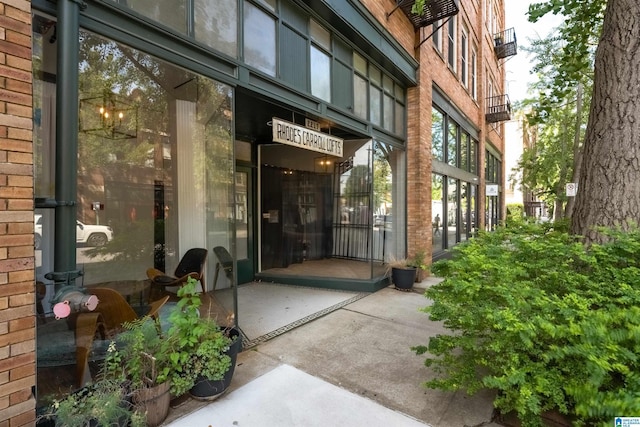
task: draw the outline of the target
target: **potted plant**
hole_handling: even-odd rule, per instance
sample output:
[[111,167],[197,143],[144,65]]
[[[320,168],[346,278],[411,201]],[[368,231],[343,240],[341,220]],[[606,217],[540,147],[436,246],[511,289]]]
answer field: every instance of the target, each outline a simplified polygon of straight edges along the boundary
[[416,273],[415,282],[421,282],[426,276],[429,270],[429,266],[427,265],[426,258],[426,253],[424,250],[420,250],[415,253],[414,257],[409,260],[410,265],[412,265],[417,268]]
[[391,258],[387,264],[387,268],[391,275],[391,280],[397,289],[404,290],[411,290],[416,279],[417,269],[413,263],[413,260],[409,258]]
[[[178,291],[179,300],[175,309],[170,315],[169,320],[171,325],[168,332],[170,347],[167,352],[172,367],[170,371],[171,393],[177,397],[191,390],[197,382],[222,380],[227,373],[233,369],[232,358],[228,353],[234,340],[230,335],[230,331],[220,327],[215,320],[201,314],[199,310],[201,303],[200,297],[196,290],[197,281],[190,277],[184,285]],[[239,334],[236,334],[235,341],[239,341]],[[209,396],[198,396],[205,399]]]
[[122,370],[118,368],[122,361],[114,341],[109,346],[104,364],[100,374],[95,382],[67,396],[61,400],[53,402],[50,412],[42,417],[53,422],[55,426],[74,427],[101,427],[120,426],[143,427],[147,425],[143,415],[134,411],[129,396],[127,382],[122,374]]
[[121,351],[123,361],[121,365],[125,376],[130,382],[132,400],[137,411],[146,416],[146,426],[153,427],[160,425],[167,417],[170,405],[170,381],[172,365],[168,356],[167,349],[173,348],[172,337],[161,334],[160,319],[152,319],[149,315],[130,322],[125,322],[123,326],[126,332],[122,334],[123,347]]

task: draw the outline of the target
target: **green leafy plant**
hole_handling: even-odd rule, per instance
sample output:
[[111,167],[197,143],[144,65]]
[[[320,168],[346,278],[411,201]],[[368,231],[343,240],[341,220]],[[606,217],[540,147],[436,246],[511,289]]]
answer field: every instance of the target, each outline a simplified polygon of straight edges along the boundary
[[122,334],[123,348],[123,356],[122,364],[127,377],[131,382],[131,389],[137,389],[156,386],[163,383],[170,378],[172,365],[168,355],[167,350],[174,347],[172,340],[175,341],[175,337],[161,333],[160,320],[146,316],[130,322],[126,322],[122,325],[126,332]]
[[186,284],[180,288],[178,292],[179,300],[176,308],[171,314],[169,319],[171,326],[168,332],[170,346],[167,351],[171,366],[170,374],[171,384],[171,393],[176,396],[183,394],[192,388],[197,378],[202,377],[211,380],[220,380],[231,367],[231,358],[225,354],[232,342],[230,339],[213,319],[201,315],[199,309],[201,305],[201,299],[196,290],[197,280],[189,278]]
[[640,360],[637,356],[640,350],[640,232],[606,231],[611,239],[607,244],[586,246],[576,238],[551,227],[524,223],[506,228],[500,227],[493,233],[480,233],[478,237],[456,247],[452,259],[434,263],[432,271],[446,280],[427,290],[425,294],[434,303],[423,309],[434,321],[442,321],[452,333],[431,338],[428,344],[412,348],[419,354],[429,354],[424,363],[439,375],[425,383],[428,387],[449,390],[466,389],[470,394],[486,388],[497,391],[493,405],[503,413],[516,412],[524,426],[542,426],[541,415],[546,411],[558,411],[569,416],[576,425],[609,425],[614,416],[640,412]]
[[110,426],[115,425],[129,425],[133,427],[142,427],[146,425],[145,415],[135,412],[128,398],[128,385],[124,377],[124,372],[121,366],[122,358],[113,341],[109,346],[103,368],[97,380],[86,387],[68,395],[63,399],[52,403],[50,413],[46,414],[44,418],[54,418],[56,426],[73,427],[86,427],[90,425]]

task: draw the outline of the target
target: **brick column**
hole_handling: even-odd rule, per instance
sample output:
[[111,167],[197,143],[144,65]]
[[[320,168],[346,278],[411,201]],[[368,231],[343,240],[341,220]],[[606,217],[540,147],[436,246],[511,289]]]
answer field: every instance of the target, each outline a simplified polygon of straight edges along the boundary
[[35,421],[35,400],[31,390],[35,385],[35,304],[33,222],[33,175],[32,102],[31,3],[25,0],[0,1],[0,427],[8,427],[33,425]]

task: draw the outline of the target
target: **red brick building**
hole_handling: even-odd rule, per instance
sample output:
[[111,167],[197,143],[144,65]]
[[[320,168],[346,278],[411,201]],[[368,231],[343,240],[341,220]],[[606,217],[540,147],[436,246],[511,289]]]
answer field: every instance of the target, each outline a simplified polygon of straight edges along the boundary
[[[197,14],[186,1],[156,1],[153,8],[142,1],[87,1],[83,7],[73,0],[0,1],[0,339],[0,427],[34,425],[37,407],[49,399],[47,369],[64,370],[54,362],[66,357],[54,354],[54,337],[46,328],[55,324],[53,308],[64,299],[67,285],[89,294],[91,286],[147,280],[143,273],[150,265],[171,271],[188,248],[224,246],[234,255],[237,284],[259,279],[316,286],[372,291],[388,284],[383,265],[391,258],[424,252],[429,260],[445,254],[448,248],[471,237],[476,228],[491,228],[504,216],[504,122],[511,115],[502,63],[517,50],[514,32],[504,28],[504,0],[432,0],[419,18],[408,13],[413,2],[389,0],[340,1],[272,0],[201,1]],[[91,226],[108,227],[111,232],[76,239]],[[105,245],[102,259],[91,256],[89,241]],[[97,106],[112,108],[112,116],[96,116]],[[214,260],[208,264],[206,277],[213,278]],[[356,273],[350,277],[339,276],[342,267]],[[276,125],[284,129],[281,137],[273,129]],[[226,277],[218,288],[230,287]]]

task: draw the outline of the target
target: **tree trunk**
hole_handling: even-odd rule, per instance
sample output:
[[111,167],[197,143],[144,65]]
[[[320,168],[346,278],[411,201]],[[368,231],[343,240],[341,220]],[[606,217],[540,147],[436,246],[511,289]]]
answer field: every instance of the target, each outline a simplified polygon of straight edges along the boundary
[[[576,105],[576,117],[574,138],[573,151],[573,157],[574,161],[573,166],[573,173],[571,181],[574,183],[578,181],[581,172],[582,162],[582,149],[580,145],[581,139],[582,115],[582,97],[583,89],[582,84],[579,83],[577,88]],[[573,216],[573,211],[575,204],[575,195],[569,198],[565,210],[565,217],[570,218]]]
[[624,230],[640,220],[640,57],[640,27],[638,20],[640,5],[637,0],[609,0],[603,25],[603,33],[596,52],[595,66],[594,89],[584,146],[583,163],[572,221],[571,232],[585,236],[586,244],[593,241],[600,242],[607,240],[593,227],[604,226],[621,226]]

